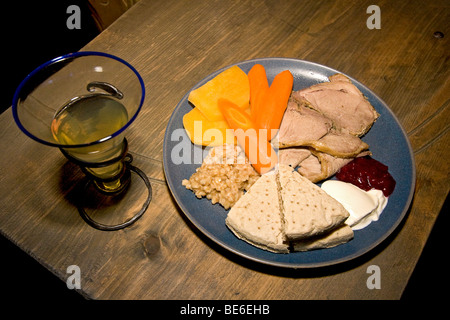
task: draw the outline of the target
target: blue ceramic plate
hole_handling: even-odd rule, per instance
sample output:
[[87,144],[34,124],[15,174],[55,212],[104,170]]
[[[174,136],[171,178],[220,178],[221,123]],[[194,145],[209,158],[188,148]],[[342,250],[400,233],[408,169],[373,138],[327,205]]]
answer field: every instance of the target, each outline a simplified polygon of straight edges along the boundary
[[[369,145],[375,159],[387,165],[391,174],[397,182],[395,189],[389,198],[388,204],[378,221],[372,223],[367,227],[354,233],[354,239],[347,243],[336,247],[305,252],[297,252],[286,254],[276,254],[255,247],[237,238],[227,227],[225,223],[227,212],[220,204],[213,205],[205,198],[197,199],[192,192],[181,185],[183,179],[188,179],[200,165],[205,149],[192,144],[183,128],[182,117],[194,107],[188,101],[189,92],[183,97],[172,114],[165,133],[163,156],[165,175],[170,189],[178,205],[191,222],[203,233],[218,244],[240,256],[265,264],[290,268],[309,268],[332,265],[359,257],[377,246],[391,234],[405,216],[413,196],[415,181],[415,166],[411,147],[405,133],[397,119],[388,106],[369,89],[353,78],[349,77],[368,99],[378,112],[380,116],[371,129],[363,138]],[[325,66],[301,60],[282,58],[269,58],[252,60],[236,63],[246,74],[255,63],[264,64],[270,84],[276,74],[289,68],[294,77],[294,90],[305,88],[317,83],[328,81],[328,76],[340,72]],[[198,83],[192,90],[202,85],[230,66],[213,73]]]

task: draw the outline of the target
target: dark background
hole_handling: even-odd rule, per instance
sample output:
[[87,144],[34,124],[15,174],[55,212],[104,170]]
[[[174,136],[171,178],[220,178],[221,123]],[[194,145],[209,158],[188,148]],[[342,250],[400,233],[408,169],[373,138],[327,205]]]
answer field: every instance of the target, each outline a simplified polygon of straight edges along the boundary
[[[9,107],[15,90],[25,76],[41,64],[56,57],[72,52],[78,51],[99,33],[89,10],[88,1],[74,0],[60,0],[58,1],[7,1],[2,4],[2,16],[0,20],[2,41],[2,75],[7,81],[2,82],[2,93],[0,97],[0,112]],[[71,14],[66,14],[68,5],[78,5],[81,10],[81,29],[69,30],[66,26],[66,21]]]
[[[2,77],[7,80],[2,82],[0,98],[0,113],[10,107],[15,90],[22,80],[33,70],[43,63],[61,55],[78,51],[100,33],[90,13],[87,1],[60,0],[58,1],[5,1],[2,5],[2,16],[0,20],[2,43]],[[1,288],[7,300],[50,301],[85,300],[82,296],[76,292],[67,288],[66,283],[62,281],[40,264],[0,234],[0,266]],[[78,5],[81,10],[81,29],[69,30],[65,24],[71,14],[66,14],[68,5]]]
[[[4,80],[0,96],[0,113],[10,107],[15,89],[26,75],[41,64],[58,56],[77,51],[97,36],[99,32],[91,15],[87,1],[46,1],[10,2],[4,4],[3,19],[0,20],[3,43],[2,50],[3,61],[2,76]],[[0,234],[0,250],[1,254],[0,273],[3,293],[10,299],[14,300],[31,299],[35,301],[66,301],[85,300],[77,292],[67,289],[66,284]],[[446,274],[450,272],[444,261],[447,257],[445,247],[448,240],[444,238],[445,226],[448,226],[448,200],[439,216],[417,266],[405,291],[403,299],[417,299],[424,300],[439,298],[448,286],[443,283],[449,278]],[[67,6],[77,4],[81,10],[81,29],[69,30],[66,26],[66,20],[71,15],[66,13]]]

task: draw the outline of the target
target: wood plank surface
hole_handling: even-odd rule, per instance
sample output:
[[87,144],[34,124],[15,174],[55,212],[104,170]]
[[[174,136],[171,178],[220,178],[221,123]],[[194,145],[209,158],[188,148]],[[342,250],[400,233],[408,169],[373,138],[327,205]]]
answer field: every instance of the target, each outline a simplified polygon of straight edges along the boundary
[[[152,179],[153,199],[146,214],[133,226],[117,232],[102,232],[89,227],[79,216],[72,197],[83,176],[78,168],[65,160],[59,150],[41,145],[28,138],[15,126],[10,109],[0,116],[0,142],[3,153],[0,162],[0,232],[65,282],[67,278],[67,266],[78,265],[82,274],[81,295],[95,299],[399,299],[416,264],[449,190],[449,138],[450,70],[449,66],[450,6],[449,1],[376,1],[381,10],[381,29],[368,29],[366,9],[373,1],[303,1],[201,0],[191,1],[169,0],[141,0],[83,49],[108,52],[127,60],[141,73],[146,86],[147,96],[141,113],[126,135],[136,164]],[[385,241],[369,253],[347,263],[317,269],[289,270],[266,266],[245,260],[225,250],[200,233],[185,217],[174,201],[166,184],[162,164],[163,136],[169,119],[175,107],[188,90],[207,75],[227,65],[249,59],[262,57],[289,57],[320,63],[344,72],[368,86],[389,105],[406,131],[414,151],[417,174],[416,190],[410,210],[399,228]],[[369,290],[366,285],[369,265],[380,266],[382,283],[380,290]]]

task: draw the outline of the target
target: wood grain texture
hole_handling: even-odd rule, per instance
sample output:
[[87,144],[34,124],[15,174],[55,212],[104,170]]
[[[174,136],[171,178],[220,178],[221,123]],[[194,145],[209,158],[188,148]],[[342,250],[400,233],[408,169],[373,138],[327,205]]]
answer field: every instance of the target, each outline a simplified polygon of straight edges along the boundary
[[[73,193],[83,176],[75,166],[67,162],[58,150],[40,145],[26,137],[16,126],[9,110],[0,116],[0,141],[3,154],[0,161],[0,232],[63,280],[67,278],[66,267],[77,264],[82,271],[82,295],[95,299],[399,299],[415,266],[449,190],[449,138],[450,70],[449,66],[450,10],[448,1],[378,1],[381,11],[381,30],[369,30],[366,26],[368,1],[217,1],[141,0],[82,50],[102,51],[117,55],[133,64],[145,80],[147,94],[143,110],[126,135],[137,165],[152,178],[154,195],[148,211],[135,225],[122,231],[104,232],[92,229],[80,219],[73,202]],[[174,201],[165,183],[162,162],[163,137],[168,120],[177,104],[193,85],[217,69],[239,61],[263,57],[290,57],[324,64],[348,74],[368,86],[390,106],[409,136],[416,160],[417,180],[415,195],[409,213],[399,228],[377,248],[360,258],[336,266],[311,270],[289,270],[270,267],[247,261],[223,249],[201,234],[183,215]],[[366,285],[369,265],[378,265],[383,273],[381,290],[369,290]],[[444,38],[435,38],[435,31],[442,31]]]

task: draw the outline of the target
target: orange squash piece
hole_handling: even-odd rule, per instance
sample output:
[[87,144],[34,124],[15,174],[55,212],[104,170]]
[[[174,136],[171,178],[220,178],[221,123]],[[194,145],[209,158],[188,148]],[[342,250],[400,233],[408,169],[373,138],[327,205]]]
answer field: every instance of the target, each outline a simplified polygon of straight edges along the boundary
[[225,120],[213,121],[209,121],[198,108],[193,108],[192,110],[183,116],[183,124],[188,136],[194,144],[206,146],[218,146],[225,143],[236,144],[237,142],[232,131]]
[[250,94],[249,82],[247,74],[237,66],[233,66],[225,70],[209,81],[200,87],[190,92],[188,99],[209,121],[223,121],[225,120],[218,106],[218,99],[225,99],[233,103],[243,109],[248,108],[249,104]]

